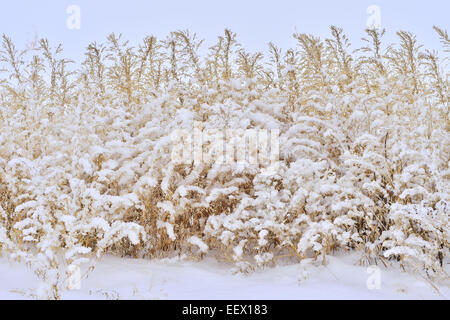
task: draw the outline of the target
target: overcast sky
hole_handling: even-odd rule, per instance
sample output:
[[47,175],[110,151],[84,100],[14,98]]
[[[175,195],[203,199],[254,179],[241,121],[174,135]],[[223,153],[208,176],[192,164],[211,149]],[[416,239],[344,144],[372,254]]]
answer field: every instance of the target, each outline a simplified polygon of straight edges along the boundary
[[[125,37],[134,43],[151,34],[163,39],[170,31],[187,28],[206,41],[206,46],[212,45],[226,26],[238,34],[238,41],[250,51],[265,51],[270,40],[285,49],[294,46],[295,42],[291,37],[294,32],[305,32],[324,37],[329,35],[329,25],[336,25],[342,27],[354,46],[358,46],[370,15],[366,9],[371,5],[377,5],[380,9],[381,26],[389,30],[385,40],[395,39],[395,32],[401,29],[412,31],[417,35],[419,41],[432,49],[440,49],[440,44],[431,26],[437,25],[449,31],[450,1],[446,0],[313,0],[306,1],[302,0],[172,0],[150,1],[128,0],[124,1],[108,0],[49,0],[27,1],[23,0],[3,1],[0,12],[0,31],[12,37],[17,44],[22,46],[36,36],[47,37],[53,44],[62,42],[67,56],[79,60],[82,56],[85,47],[92,41],[102,41],[110,32],[123,33]],[[81,10],[80,29],[69,29],[66,23],[70,15],[65,12],[70,5],[77,5]]]

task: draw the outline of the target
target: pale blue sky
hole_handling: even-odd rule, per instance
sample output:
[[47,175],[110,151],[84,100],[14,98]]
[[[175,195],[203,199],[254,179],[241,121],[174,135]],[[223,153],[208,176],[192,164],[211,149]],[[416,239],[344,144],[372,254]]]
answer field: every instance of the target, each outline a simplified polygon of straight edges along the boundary
[[[188,28],[206,41],[206,47],[212,45],[225,27],[229,27],[238,34],[238,41],[250,51],[266,50],[266,44],[271,41],[285,49],[294,46],[295,42],[291,36],[294,31],[312,33],[323,37],[329,35],[328,27],[332,24],[343,27],[354,47],[360,44],[368,17],[366,10],[369,5],[378,5],[381,10],[381,26],[388,29],[387,40],[392,40],[399,29],[412,31],[418,36],[418,40],[429,48],[436,49],[440,48],[439,41],[432,29],[432,25],[437,25],[449,31],[450,1],[446,0],[309,0],[222,0],[169,0],[157,1],[121,0],[49,0],[27,1],[23,0],[3,1],[0,12],[0,32],[9,35],[20,45],[32,40],[36,33],[40,37],[47,37],[53,44],[62,42],[67,56],[79,60],[88,43],[95,40],[103,41],[110,32],[123,33],[125,37],[135,43],[147,35],[152,34],[162,39],[171,31]],[[69,5],[78,5],[81,9],[81,30],[69,30],[66,26],[67,15],[66,10]]]

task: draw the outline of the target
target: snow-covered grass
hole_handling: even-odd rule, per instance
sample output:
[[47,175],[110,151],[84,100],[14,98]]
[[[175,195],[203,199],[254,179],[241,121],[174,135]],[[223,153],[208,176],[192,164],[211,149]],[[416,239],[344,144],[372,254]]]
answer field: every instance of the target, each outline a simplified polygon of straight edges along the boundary
[[[311,270],[311,279],[327,275],[326,269],[320,267],[342,251],[359,251],[359,260],[366,265],[377,264],[419,275],[439,286],[449,279],[445,263],[449,251],[450,179],[449,75],[447,65],[450,42],[447,32],[435,27],[443,45],[442,53],[422,49],[414,34],[398,31],[399,43],[383,46],[383,30],[366,30],[367,46],[354,52],[342,29],[331,27],[331,36],[325,40],[306,34],[294,34],[298,46],[284,51],[270,43],[267,58],[261,53],[250,53],[238,45],[236,35],[227,29],[204,58],[197,55],[201,41],[187,31],[173,32],[165,41],[149,36],[136,48],[112,33],[105,44],[93,43],[87,48],[85,59],[79,68],[73,69],[69,60],[62,57],[62,46],[53,47],[44,38],[31,50],[19,51],[10,38],[3,36],[0,51],[0,248],[2,255],[26,262],[42,282],[36,296],[58,299],[66,295],[63,283],[80,267],[84,267],[104,255],[157,259],[182,254],[199,259],[215,255],[241,272],[254,274],[242,281],[264,277],[260,270],[273,267],[267,274],[273,277],[283,269],[283,263],[294,260],[305,268],[315,264],[317,272]],[[263,140],[245,136],[251,132],[277,133],[268,148],[261,146],[251,152],[250,142]],[[181,152],[193,149],[212,156],[181,161],[174,155],[181,145]],[[230,133],[226,162],[222,150],[209,151],[224,144],[217,133]],[[179,130],[192,135],[191,144],[178,142],[173,136]],[[276,166],[268,168],[268,150],[276,156]],[[285,270],[287,275],[297,267],[291,266]],[[194,272],[201,264],[187,268]],[[249,151],[243,162],[242,151]],[[128,265],[119,262],[111,267]]]
[[[442,283],[435,288],[420,276],[402,272],[394,266],[389,268],[380,267],[381,280],[379,289],[369,289],[366,284],[370,276],[366,267],[358,265],[359,255],[354,253],[329,257],[327,265],[310,265],[306,267],[296,264],[289,264],[256,271],[247,275],[232,272],[231,266],[210,258],[198,262],[177,259],[154,260],[132,259],[107,256],[95,265],[95,270],[82,280],[80,289],[64,292],[60,299],[184,299],[188,300],[203,299],[223,299],[227,300],[240,299],[252,300],[269,299],[297,300],[306,299],[450,299],[450,283]],[[4,257],[0,262],[0,299],[28,299],[40,282],[30,274],[24,265],[7,261]]]

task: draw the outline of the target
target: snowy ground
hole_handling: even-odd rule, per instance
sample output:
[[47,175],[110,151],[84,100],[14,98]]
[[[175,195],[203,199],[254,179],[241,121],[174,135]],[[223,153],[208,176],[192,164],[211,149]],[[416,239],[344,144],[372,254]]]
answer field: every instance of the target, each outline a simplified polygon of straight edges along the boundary
[[[426,281],[419,276],[404,273],[392,266],[388,269],[381,268],[381,289],[371,289],[367,288],[367,281],[370,276],[366,267],[359,266],[357,253],[335,257],[329,257],[327,266],[309,266],[305,269],[298,264],[274,267],[254,272],[249,275],[233,274],[230,266],[209,258],[199,262],[184,260],[134,260],[107,256],[102,259],[88,277],[82,281],[80,290],[67,291],[61,294],[63,299],[446,299],[450,298],[450,285],[442,283],[437,285],[439,293]],[[4,258],[0,258],[0,299],[22,299],[27,297],[24,293],[38,286],[38,282],[33,274],[24,265],[10,262]]]

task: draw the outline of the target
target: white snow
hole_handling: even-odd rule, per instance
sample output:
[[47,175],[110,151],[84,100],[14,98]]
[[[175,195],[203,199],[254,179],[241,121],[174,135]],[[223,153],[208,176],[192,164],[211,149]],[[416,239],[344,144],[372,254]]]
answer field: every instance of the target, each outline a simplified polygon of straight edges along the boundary
[[[184,259],[165,259],[159,260],[125,259],[106,255],[81,282],[81,289],[62,292],[61,299],[221,299],[284,299],[288,300],[313,299],[448,299],[450,295],[450,286],[442,282],[433,289],[431,284],[420,276],[402,272],[394,265],[388,268],[380,267],[380,289],[369,289],[367,282],[371,275],[367,267],[358,265],[358,253],[327,257],[327,266],[317,264],[305,266],[297,263],[258,270],[248,274],[234,273],[231,266],[211,258],[207,258],[198,262]],[[40,286],[37,280],[25,265],[9,261],[5,258],[0,258],[0,299],[29,299],[34,289]]]

